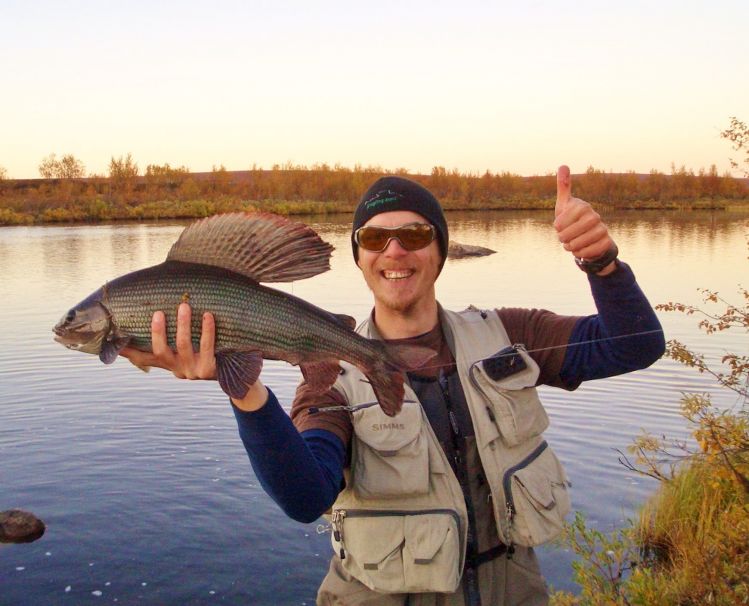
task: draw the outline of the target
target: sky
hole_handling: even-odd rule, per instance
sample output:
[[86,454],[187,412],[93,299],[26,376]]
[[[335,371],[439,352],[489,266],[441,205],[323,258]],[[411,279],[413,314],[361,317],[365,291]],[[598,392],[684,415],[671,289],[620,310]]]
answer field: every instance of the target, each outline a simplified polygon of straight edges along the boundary
[[720,135],[732,115],[749,122],[749,4],[746,0],[590,2],[418,1],[227,1],[141,2],[0,0],[0,164],[11,178],[37,178],[39,161],[50,154],[72,154],[84,163],[88,173],[107,174],[110,159],[131,153],[142,172],[149,163],[185,166],[191,170],[271,168],[274,164],[372,166],[428,174],[435,165],[467,173],[508,172],[524,175],[550,174],[563,162],[579,173],[590,166],[611,172],[709,168],[714,163],[721,173],[730,169],[729,158],[739,156]]

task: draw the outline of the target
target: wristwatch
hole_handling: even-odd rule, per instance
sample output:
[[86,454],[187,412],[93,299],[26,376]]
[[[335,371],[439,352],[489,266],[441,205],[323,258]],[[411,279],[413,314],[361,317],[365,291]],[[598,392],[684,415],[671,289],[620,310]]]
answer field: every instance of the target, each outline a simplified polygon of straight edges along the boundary
[[594,259],[587,259],[575,257],[575,262],[580,269],[585,272],[591,274],[596,274],[601,271],[618,257],[618,248],[614,242],[611,246],[602,256]]

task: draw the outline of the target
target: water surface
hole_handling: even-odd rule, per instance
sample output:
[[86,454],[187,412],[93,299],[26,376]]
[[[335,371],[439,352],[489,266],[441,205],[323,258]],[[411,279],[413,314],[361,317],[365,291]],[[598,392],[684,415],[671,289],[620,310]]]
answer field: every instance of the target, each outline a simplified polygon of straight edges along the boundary
[[[285,518],[258,485],[239,440],[229,404],[215,383],[179,381],[156,369],[147,376],[123,360],[106,367],[94,357],[66,350],[52,340],[51,328],[68,307],[112,277],[162,261],[185,223],[0,228],[0,294],[3,300],[0,369],[0,510],[18,507],[33,511],[49,525],[45,536],[33,544],[0,546],[0,604],[93,604],[98,603],[187,604],[311,604],[330,557],[329,535],[316,533],[317,524],[302,525]],[[641,430],[686,438],[687,428],[677,411],[680,391],[714,391],[708,379],[664,359],[646,371],[586,384],[574,393],[542,388],[542,396],[553,422],[546,436],[562,460],[573,483],[573,506],[603,530],[622,524],[654,489],[654,483],[625,470],[616,457]],[[438,282],[437,296],[446,308],[518,306],[547,308],[566,315],[595,313],[585,278],[557,242],[547,213],[449,213],[452,237],[459,242],[490,247],[499,252],[486,258],[448,261]],[[709,287],[736,301],[736,283],[746,282],[748,215],[721,213],[630,213],[606,216],[621,251],[653,304],[673,300],[699,304],[698,286]],[[370,296],[351,258],[348,217],[308,220],[335,248],[330,273],[280,287],[331,311],[365,318],[371,307]],[[661,313],[668,338],[678,337],[714,359],[726,351],[747,352],[746,335],[704,337],[696,328],[697,319]],[[268,361],[262,377],[288,409],[299,375],[297,368]],[[572,588],[569,555],[559,548],[543,548],[541,558],[546,577],[556,588]],[[715,393],[716,402],[729,407],[734,403],[728,394]]]

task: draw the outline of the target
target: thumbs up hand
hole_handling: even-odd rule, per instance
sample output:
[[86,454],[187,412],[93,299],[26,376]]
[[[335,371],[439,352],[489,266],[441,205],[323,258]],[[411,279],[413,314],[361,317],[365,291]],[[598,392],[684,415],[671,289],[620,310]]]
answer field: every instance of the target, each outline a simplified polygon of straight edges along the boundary
[[[580,199],[572,197],[571,190],[571,180],[570,169],[565,165],[561,165],[557,172],[557,195],[554,226],[564,249],[572,253],[575,257],[587,260],[594,260],[601,257],[612,248],[614,242],[600,216],[588,203]],[[597,274],[604,275],[612,272],[616,268],[613,261]]]

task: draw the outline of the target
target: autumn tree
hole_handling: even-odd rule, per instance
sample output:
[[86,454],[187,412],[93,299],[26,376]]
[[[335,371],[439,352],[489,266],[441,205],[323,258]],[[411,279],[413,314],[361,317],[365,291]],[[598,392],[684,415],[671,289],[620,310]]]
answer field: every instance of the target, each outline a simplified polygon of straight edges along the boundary
[[190,176],[190,172],[188,168],[184,166],[178,167],[172,167],[167,163],[163,165],[148,164],[144,175],[147,188],[148,197],[152,198],[168,196],[173,192],[176,192]]
[[109,168],[109,173],[110,183],[113,190],[119,192],[131,192],[134,188],[135,182],[138,176],[138,167],[129,152],[126,157],[120,156],[119,158],[111,157]]
[[0,166],[0,181],[7,179],[7,171],[4,167]]
[[72,179],[83,178],[85,175],[85,165],[71,154],[67,154],[58,160],[55,153],[52,153],[41,161],[38,168],[41,176],[46,179]]
[[721,137],[730,141],[733,145],[733,149],[744,154],[744,158],[740,160],[740,163],[730,158],[731,166],[734,168],[742,171],[745,176],[749,177],[749,126],[735,117],[731,117],[729,128],[721,132]]

